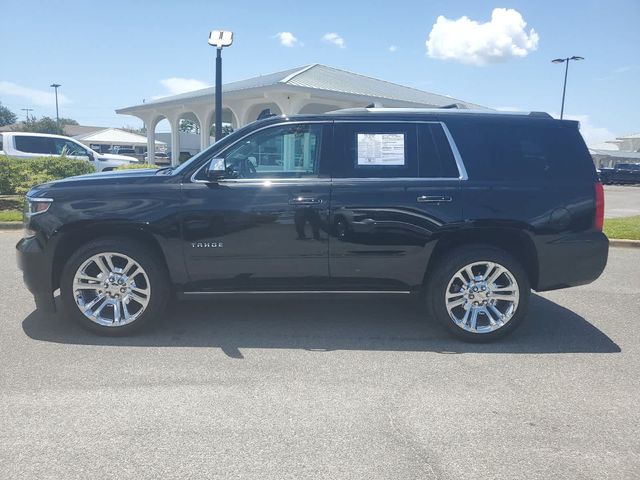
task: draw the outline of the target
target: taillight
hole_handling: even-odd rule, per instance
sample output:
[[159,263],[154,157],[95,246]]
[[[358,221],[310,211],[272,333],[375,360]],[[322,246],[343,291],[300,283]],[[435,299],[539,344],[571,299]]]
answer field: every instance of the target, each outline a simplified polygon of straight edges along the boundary
[[602,231],[603,227],[604,217],[604,206],[605,202],[604,197],[604,191],[602,183],[596,181],[595,186],[595,213],[594,228],[597,230]]

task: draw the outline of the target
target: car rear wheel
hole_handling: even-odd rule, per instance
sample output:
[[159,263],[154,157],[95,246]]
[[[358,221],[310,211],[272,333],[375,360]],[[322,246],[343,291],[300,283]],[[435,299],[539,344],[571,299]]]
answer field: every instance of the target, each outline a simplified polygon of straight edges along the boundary
[[465,340],[478,342],[489,341],[506,335],[519,326],[525,317],[530,295],[530,284],[526,273],[518,261],[508,253],[498,248],[473,245],[458,248],[450,252],[437,263],[427,283],[427,303],[431,313],[448,331]]
[[115,238],[97,240],[84,245],[69,259],[63,271],[61,281],[61,295],[65,311],[84,326],[99,334],[108,335],[123,335],[133,332],[160,315],[166,304],[169,292],[168,278],[163,263],[138,242]]

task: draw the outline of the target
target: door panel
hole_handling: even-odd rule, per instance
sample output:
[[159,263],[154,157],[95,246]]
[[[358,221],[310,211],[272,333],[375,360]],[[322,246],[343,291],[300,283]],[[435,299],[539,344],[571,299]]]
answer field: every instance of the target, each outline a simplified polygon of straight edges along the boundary
[[[215,186],[199,183],[185,186],[186,208],[189,212],[183,216],[183,228],[185,256],[193,290],[260,290],[305,289],[326,282],[328,278],[328,238],[325,227],[329,204],[330,184],[328,179],[289,183],[285,180],[273,180],[269,182],[223,181]],[[314,203],[304,204],[296,203],[300,199],[313,199]]]
[[271,127],[242,139],[224,153],[227,169],[227,178],[216,183],[197,181],[183,185],[185,212],[182,219],[185,258],[191,282],[186,290],[199,291],[228,291],[301,290],[321,288],[328,283],[328,237],[327,230],[330,194],[330,179],[323,174],[320,159],[329,153],[325,146],[330,139],[330,125],[299,125],[291,124],[284,127]]
[[[440,233],[462,219],[462,205],[460,195],[460,179],[442,177],[432,178],[420,177],[420,169],[432,175],[440,175],[442,169],[433,167],[434,162],[440,165],[440,161],[431,132],[413,124],[337,124],[335,128],[336,144],[344,147],[336,150],[335,177],[333,181],[330,219],[332,240],[330,248],[330,270],[332,283],[337,288],[349,287],[356,289],[391,290],[409,290],[421,284],[429,257],[436,239]],[[368,134],[389,133],[394,143],[400,134],[404,135],[404,162],[394,161],[392,166],[377,165],[371,170],[358,168],[357,137],[363,132]]]

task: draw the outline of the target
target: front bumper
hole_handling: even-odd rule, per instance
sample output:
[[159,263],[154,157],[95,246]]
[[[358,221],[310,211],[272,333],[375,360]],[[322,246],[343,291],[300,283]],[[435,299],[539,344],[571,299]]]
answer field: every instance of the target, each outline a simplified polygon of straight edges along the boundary
[[34,297],[37,309],[47,312],[55,312],[56,310],[53,294],[51,268],[51,263],[37,237],[22,238],[16,246],[17,265],[23,272],[23,279],[25,284]]

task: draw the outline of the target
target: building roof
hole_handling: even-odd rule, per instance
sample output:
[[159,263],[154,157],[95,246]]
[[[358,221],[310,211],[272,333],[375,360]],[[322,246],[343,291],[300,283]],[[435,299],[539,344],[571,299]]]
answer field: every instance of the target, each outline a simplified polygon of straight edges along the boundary
[[[245,90],[278,86],[287,86],[292,88],[322,90],[328,92],[356,95],[374,99],[388,99],[414,103],[420,105],[438,107],[454,104],[458,104],[463,108],[484,109],[488,108],[446,96],[433,93],[354,73],[320,64],[313,64],[224,84],[222,88],[223,93],[239,92]],[[209,87],[204,89],[176,95],[159,98],[137,106],[118,109],[116,113],[127,113],[130,109],[188,101],[215,95],[215,87]]]
[[596,155],[615,158],[627,159],[640,160],[640,152],[633,152],[619,151],[592,149],[590,148],[589,150],[592,155]]
[[[106,128],[101,130],[75,136],[76,139],[86,143],[105,143],[116,144],[139,145],[147,145],[147,137],[127,131],[115,128]],[[166,145],[166,142],[156,141],[155,145]]]

